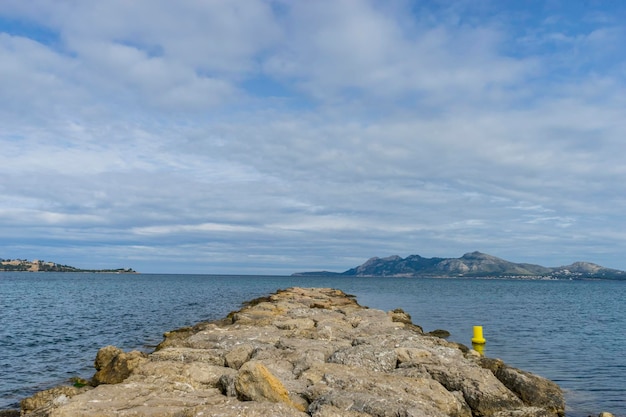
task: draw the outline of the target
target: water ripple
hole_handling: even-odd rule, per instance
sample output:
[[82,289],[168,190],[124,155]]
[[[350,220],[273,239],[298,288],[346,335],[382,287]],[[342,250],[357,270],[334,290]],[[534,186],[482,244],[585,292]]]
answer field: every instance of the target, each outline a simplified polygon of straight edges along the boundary
[[626,358],[621,351],[626,342],[626,310],[622,307],[626,294],[626,282],[567,282],[484,280],[385,279],[350,278],[175,275],[57,274],[53,273],[2,273],[0,280],[0,409],[13,406],[23,397],[66,381],[73,376],[89,377],[93,375],[93,361],[98,348],[111,344],[122,348],[149,351],[162,340],[163,332],[203,321],[217,319],[240,307],[242,302],[289,286],[314,286],[335,287],[356,295],[360,304],[387,310],[400,307],[412,315],[414,321],[427,331],[441,328],[451,332],[451,339],[469,345],[472,325],[482,325],[485,330],[487,356],[501,358],[511,365],[545,376],[555,381],[565,389],[568,405],[567,416],[581,417],[607,410],[626,417]]

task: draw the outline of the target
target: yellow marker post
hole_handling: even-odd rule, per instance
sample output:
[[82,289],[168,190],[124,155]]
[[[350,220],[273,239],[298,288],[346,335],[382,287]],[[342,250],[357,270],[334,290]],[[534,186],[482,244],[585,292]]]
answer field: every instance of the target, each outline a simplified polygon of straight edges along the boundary
[[484,355],[484,346],[486,342],[485,338],[483,336],[483,330],[482,326],[474,326],[473,329],[473,337],[471,340],[473,349],[479,353],[479,354]]
[[481,344],[481,345],[486,343],[486,339],[483,336],[483,327],[481,326],[474,326],[473,329],[473,337],[470,341],[474,344]]

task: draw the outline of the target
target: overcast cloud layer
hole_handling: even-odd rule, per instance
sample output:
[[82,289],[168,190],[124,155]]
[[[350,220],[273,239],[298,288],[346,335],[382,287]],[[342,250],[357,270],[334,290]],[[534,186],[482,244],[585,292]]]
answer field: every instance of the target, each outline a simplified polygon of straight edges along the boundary
[[99,2],[67,0],[0,1],[0,258],[42,259],[87,268],[132,267],[142,272],[286,274],[306,270],[347,270],[372,256],[409,255],[456,257],[475,249],[513,261],[555,266],[583,260],[626,270],[626,116],[626,5],[620,2],[568,1],[312,1],[110,0]]

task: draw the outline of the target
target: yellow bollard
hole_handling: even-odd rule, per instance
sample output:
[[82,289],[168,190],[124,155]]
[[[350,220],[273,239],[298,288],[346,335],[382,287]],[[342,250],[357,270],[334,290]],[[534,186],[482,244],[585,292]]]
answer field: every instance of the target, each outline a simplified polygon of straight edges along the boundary
[[483,336],[483,327],[481,326],[474,326],[473,329],[473,337],[471,340],[472,343],[481,345],[486,343],[486,341],[484,337]]

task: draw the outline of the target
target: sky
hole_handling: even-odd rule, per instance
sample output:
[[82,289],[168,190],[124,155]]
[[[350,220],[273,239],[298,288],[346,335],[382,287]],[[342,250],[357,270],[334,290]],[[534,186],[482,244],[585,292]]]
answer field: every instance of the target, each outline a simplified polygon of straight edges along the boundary
[[345,271],[375,256],[457,257],[476,250],[512,261],[557,266],[583,260],[626,271],[626,2],[582,0],[412,0],[132,0],[1,0],[0,15],[0,259],[44,260],[84,268],[129,268],[148,273],[279,274],[316,270]]

